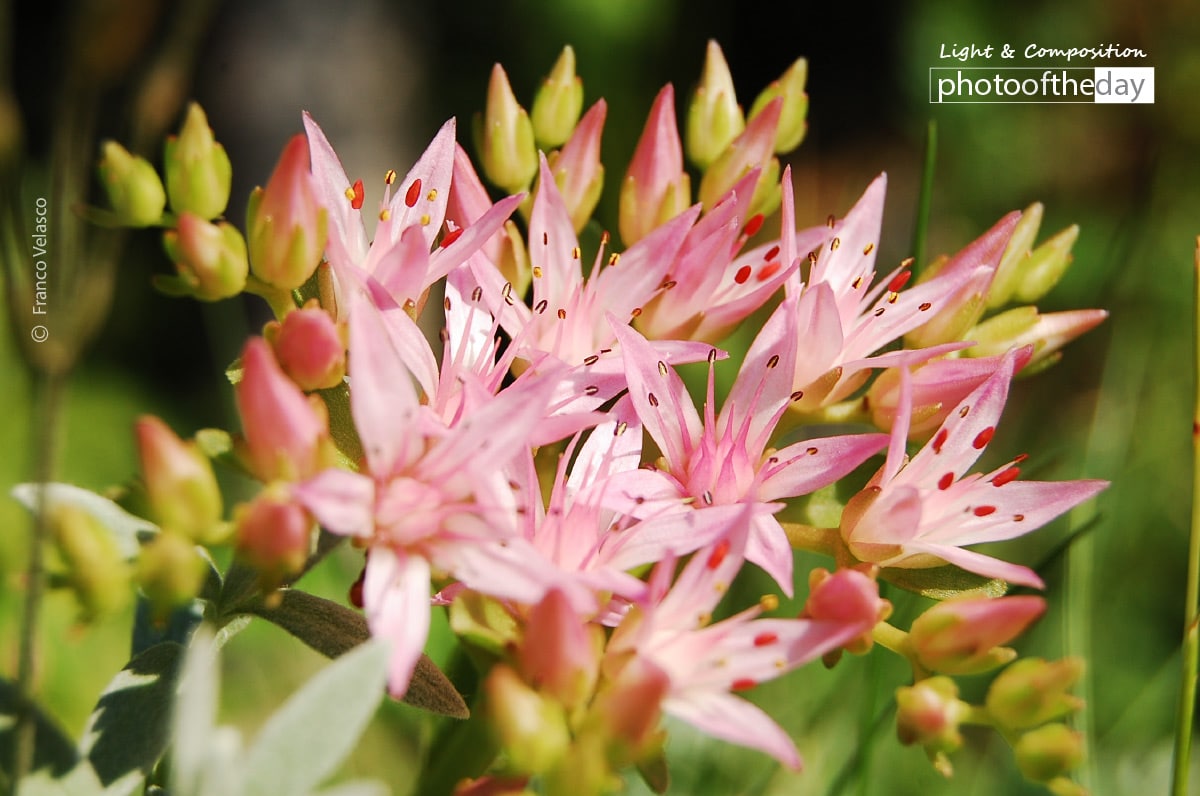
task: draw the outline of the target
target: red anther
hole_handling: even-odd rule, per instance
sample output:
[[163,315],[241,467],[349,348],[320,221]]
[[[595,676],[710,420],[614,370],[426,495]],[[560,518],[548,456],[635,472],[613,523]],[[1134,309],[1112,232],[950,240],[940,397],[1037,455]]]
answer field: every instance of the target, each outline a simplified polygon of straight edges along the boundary
[[758,233],[762,226],[765,220],[763,214],[759,213],[751,217],[747,222],[744,228],[744,232],[747,237],[751,237]]
[[358,210],[362,208],[365,196],[363,181],[359,179],[354,184],[351,189],[352,196],[349,197],[352,208]]
[[706,565],[708,569],[713,570],[717,569],[725,559],[729,551],[731,544],[728,539],[721,539],[714,547],[708,558]]
[[893,277],[888,286],[888,290],[892,292],[897,292],[905,286],[912,276],[912,271],[908,270],[902,270]]
[[410,186],[407,191],[405,198],[405,203],[409,208],[414,207],[420,197],[422,186],[422,181],[418,177]]
[[941,428],[932,440],[932,447],[935,453],[940,453],[948,437],[948,432],[945,428]]
[[744,284],[749,278],[751,274],[751,267],[747,265],[743,265],[736,273],[734,279],[737,284]]
[[997,487],[1002,486],[1015,480],[1020,476],[1020,469],[1015,466],[1011,466],[996,475],[992,480],[992,484]]
[[947,472],[938,480],[938,489],[943,491],[949,488],[954,482],[955,478],[953,472]]
[[459,227],[447,232],[442,239],[440,245],[443,248],[447,247],[456,241],[464,232],[464,228]]
[[995,429],[992,425],[979,432],[979,433],[972,442],[972,446],[976,449],[981,450],[990,442],[994,435]]
[[985,505],[974,508],[973,512],[975,516],[982,517],[990,515],[996,511],[996,507],[994,506]]
[[780,246],[775,245],[766,252],[763,259],[766,261],[770,261],[774,259],[780,252]]
[[768,279],[780,270],[781,266],[781,261],[776,260],[776,261],[768,263],[761,268],[757,276],[757,280],[761,282]]
[[758,634],[753,640],[754,646],[759,647],[767,646],[775,643],[778,641],[778,637],[777,633],[768,631]]
[[740,678],[735,680],[731,683],[730,690],[734,692],[745,691],[754,688],[757,684],[757,682],[751,678]]

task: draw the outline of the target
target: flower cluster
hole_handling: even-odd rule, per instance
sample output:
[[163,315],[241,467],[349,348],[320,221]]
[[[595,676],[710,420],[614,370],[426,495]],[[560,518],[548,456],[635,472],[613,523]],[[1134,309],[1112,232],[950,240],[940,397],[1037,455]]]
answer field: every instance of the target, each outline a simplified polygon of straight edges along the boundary
[[[596,207],[605,173],[598,156],[606,109],[602,100],[583,113],[583,91],[568,47],[526,113],[497,65],[476,128],[477,171],[449,120],[405,177],[389,170],[379,208],[367,211],[363,181],[348,175],[316,120],[307,114],[265,187],[252,196],[245,239],[222,219],[230,168],[197,107],[168,151],[165,194],[152,168],[121,168],[129,153],[106,155],[106,183],[123,224],[161,224],[177,273],[160,284],[207,301],[249,291],[267,298],[277,319],[246,344],[234,376],[242,430],[222,456],[264,485],[225,522],[208,459],[153,419],[138,425],[150,517],[167,534],[210,545],[230,534],[264,593],[275,594],[313,561],[317,532],[351,538],[365,555],[363,576],[351,591],[371,634],[391,642],[388,691],[402,698],[419,675],[432,611],[448,605],[453,629],[490,654],[481,717],[492,724],[502,752],[492,770],[463,790],[536,779],[550,793],[607,792],[627,765],[651,771],[663,755],[662,714],[800,768],[801,758],[788,733],[740,693],[815,659],[865,652],[875,640],[912,661],[915,683],[897,695],[901,740],[921,743],[944,771],[963,721],[993,724],[1041,764],[1030,777],[1059,786],[1077,751],[1050,722],[1077,706],[1063,693],[1074,677],[1010,667],[983,707],[960,702],[951,676],[998,668],[1016,655],[1003,647],[1042,612],[1039,597],[986,597],[1008,584],[1042,587],[1035,571],[969,548],[1029,533],[1102,490],[1103,481],[1037,482],[1020,479],[1021,456],[983,473],[971,470],[993,440],[1013,377],[1051,363],[1065,343],[1104,318],[1101,310],[1042,315],[1031,305],[984,318],[986,310],[1044,296],[1069,263],[1071,230],[1033,250],[1041,206],[1007,216],[953,257],[880,269],[877,261],[887,182],[881,174],[842,218],[798,230],[791,171],[778,160],[804,138],[806,64],[801,59],[742,113],[721,50],[713,43],[680,136],[671,85],[660,91],[621,184],[617,233],[580,238]],[[933,606],[906,632],[889,624],[879,578],[919,590],[924,575],[955,570],[973,594]],[[780,520],[782,509],[866,466],[877,470],[831,528]],[[773,593],[746,608],[722,600],[747,562],[767,574],[785,597],[804,594],[803,610],[783,617]],[[719,403],[714,372],[734,366],[719,345],[736,327],[766,317]],[[829,553],[834,571],[794,572],[795,548]],[[698,409],[678,366],[707,363],[707,386]],[[195,577],[159,598],[177,604],[201,591]],[[1023,684],[1054,705],[1038,712],[1014,696]],[[441,329],[440,346],[431,346],[417,321]],[[494,202],[485,181],[507,194]]]

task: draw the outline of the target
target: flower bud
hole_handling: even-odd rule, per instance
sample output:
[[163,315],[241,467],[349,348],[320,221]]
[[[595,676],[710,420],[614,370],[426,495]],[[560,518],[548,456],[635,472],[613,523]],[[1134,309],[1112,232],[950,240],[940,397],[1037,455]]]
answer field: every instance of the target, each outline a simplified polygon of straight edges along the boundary
[[900,742],[906,745],[919,744],[932,754],[949,754],[960,748],[963,740],[958,727],[969,711],[969,706],[958,699],[958,689],[953,680],[942,675],[920,681],[912,686],[898,688],[896,692],[897,714],[897,732]]
[[1071,250],[1079,234],[1079,225],[1071,225],[1045,241],[1020,262],[1014,293],[1016,300],[1023,302],[1034,302],[1039,300],[1057,284],[1073,260]]
[[136,569],[136,579],[143,592],[152,605],[156,616],[164,617],[177,607],[187,603],[198,595],[207,576],[208,565],[191,540],[178,533],[166,529],[142,546]]
[[56,549],[66,567],[66,580],[79,602],[82,621],[91,621],[115,615],[123,611],[130,601],[130,569],[120,552],[112,533],[93,514],[79,507],[64,503],[55,506],[50,514],[50,527]]
[[107,140],[102,147],[102,157],[98,167],[100,180],[104,186],[114,211],[120,223],[134,227],[149,226],[161,222],[166,201],[166,195],[159,176],[151,164],[142,157],[133,155],[116,142]]
[[910,646],[922,666],[931,671],[951,675],[968,675],[987,672],[1014,659],[1015,651],[1001,646],[1017,637],[1045,611],[1045,601],[1032,595],[1010,597],[948,600],[932,607],[913,622],[908,639]]
[[1083,763],[1085,756],[1084,737],[1082,733],[1074,731],[1063,724],[1054,723],[1026,732],[1014,745],[1015,760],[1019,769],[1026,778],[1034,782],[1045,783],[1063,776]]
[[707,169],[746,127],[742,108],[737,104],[733,79],[720,47],[714,40],[709,40],[701,79],[691,99],[686,118],[686,150],[688,159],[702,171]]
[[536,774],[548,771],[560,760],[570,746],[570,735],[562,706],[549,699],[544,698],[524,683],[513,669],[504,664],[496,664],[484,683],[491,725],[508,757],[509,764],[518,772]]
[[780,78],[767,86],[754,101],[747,117],[752,121],[774,98],[783,97],[783,103],[779,124],[776,132],[775,153],[781,155],[787,154],[800,145],[807,131],[806,117],[809,101],[805,88],[807,73],[807,60],[799,57]]
[[581,79],[577,76],[575,54],[571,45],[566,45],[549,74],[536,94],[532,105],[531,120],[537,145],[546,150],[557,148],[570,138],[580,117],[583,104],[583,88]]
[[669,691],[670,679],[665,671],[646,658],[634,657],[624,663],[599,694],[593,704],[592,712],[598,722],[604,736],[619,747],[621,760],[636,760],[651,752],[661,740],[655,732],[661,716],[662,703]]
[[523,640],[517,657],[526,680],[570,710],[584,703],[590,698],[597,679],[604,638],[599,626],[585,623],[572,609],[569,601],[560,589],[551,589],[542,600],[530,611]]
[[1004,305],[1012,299],[1018,281],[1021,262],[1028,258],[1038,233],[1044,210],[1043,205],[1036,201],[1023,211],[997,267],[996,272],[987,300],[987,309],[994,309]]
[[1081,699],[1067,693],[1083,673],[1084,663],[1073,657],[1051,662],[1042,659],[1030,658],[1016,661],[999,674],[990,686],[986,699],[986,707],[999,726],[1010,729],[1024,729],[1038,726],[1076,711],[1084,705]]
[[836,622],[849,625],[868,625],[867,629],[857,638],[843,646],[852,653],[861,654],[869,650],[872,644],[871,632],[875,624],[886,619],[891,614],[891,603],[879,597],[878,585],[873,577],[856,569],[841,569],[832,574],[823,568],[816,568],[810,573],[809,580],[810,593],[801,617],[821,621]]
[[[967,339],[968,332],[983,314],[987,295],[993,274],[991,269],[982,267],[975,270],[967,280],[945,297],[930,319],[904,336],[905,346],[911,348],[924,348]],[[941,263],[932,264],[931,270],[943,265],[948,269],[947,261],[943,259]]]
[[[726,196],[733,187],[754,168],[762,169],[752,197],[739,197],[739,202],[750,201],[745,217],[759,212],[757,205],[770,206],[772,191],[778,194],[779,161],[771,156],[775,146],[775,132],[783,102],[778,98],[770,103],[745,127],[744,131],[721,152],[704,173],[699,188],[699,199],[707,212]],[[778,206],[777,195],[773,205]]]
[[251,194],[247,214],[248,244],[251,271],[259,280],[277,289],[292,290],[304,284],[314,272],[322,257],[327,235],[327,212],[319,202],[310,169],[307,139],[299,133],[289,141],[265,189],[258,188]]
[[523,295],[527,291],[532,279],[532,269],[523,236],[514,221],[506,221],[501,234],[501,243],[497,265],[498,269],[505,280],[513,285],[513,295]]
[[216,142],[204,112],[198,103],[189,104],[186,118],[178,136],[169,137],[165,145],[164,161],[167,193],[171,208],[176,213],[190,212],[203,219],[213,219],[223,214],[229,199],[232,171],[230,161],[222,145]]
[[258,569],[264,582],[272,586],[301,571],[311,551],[313,520],[303,508],[291,500],[285,488],[279,484],[266,489],[248,503],[238,506],[235,512],[236,542],[238,554],[248,563]]
[[1033,353],[1025,374],[1034,373],[1057,362],[1061,357],[1061,348],[1074,339],[1102,322],[1108,315],[1107,311],[1095,309],[1066,311],[1055,313],[1039,314],[1035,306],[1024,306],[1005,311],[980,323],[967,333],[967,338],[976,341],[976,345],[966,350],[965,355],[971,357],[997,356],[1015,346],[1031,346]]
[[346,352],[347,344],[345,328],[335,323],[329,314],[314,302],[304,308],[288,313],[282,322],[273,322],[267,326],[266,336],[273,348],[277,361],[285,373],[305,392],[331,388],[341,383],[346,371]]
[[477,116],[475,130],[484,173],[494,185],[510,193],[517,193],[527,189],[537,172],[539,164],[532,123],[526,111],[517,102],[503,68],[496,63],[491,74],[485,111],[482,117]]
[[675,118],[673,87],[669,83],[657,95],[623,181],[619,201],[619,232],[626,247],[631,246],[656,228],[684,211],[691,203],[691,179],[683,167],[682,147]]
[[176,265],[179,278],[188,294],[204,301],[217,301],[237,295],[245,288],[249,267],[246,243],[240,232],[232,225],[226,222],[212,223],[186,211],[179,216],[178,229],[165,231],[163,241],[168,255]]
[[550,159],[549,164],[564,203],[577,233],[587,224],[600,198],[604,181],[604,168],[600,160],[600,143],[607,106],[601,99],[588,111],[568,143]]
[[236,388],[236,399],[243,426],[244,442],[242,452],[248,468],[257,477],[265,482],[278,479],[299,480],[316,474],[326,462],[327,423],[316,407],[284,373],[276,361],[268,344],[263,339],[255,338],[247,342],[242,354],[243,376]]
[[153,519],[156,523],[202,544],[218,542],[223,530],[221,523],[222,498],[210,461],[194,443],[184,442],[162,421],[152,416],[141,416],[135,425],[141,468]]

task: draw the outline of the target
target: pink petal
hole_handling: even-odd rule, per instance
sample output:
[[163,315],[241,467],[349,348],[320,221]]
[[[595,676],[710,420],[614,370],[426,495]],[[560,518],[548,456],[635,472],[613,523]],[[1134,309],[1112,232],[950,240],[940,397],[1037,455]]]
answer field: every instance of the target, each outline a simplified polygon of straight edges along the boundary
[[425,151],[403,179],[393,186],[394,193],[388,208],[391,217],[385,222],[380,222],[376,232],[376,242],[382,237],[395,241],[401,232],[410,226],[417,226],[422,230],[426,251],[431,248],[445,218],[454,166],[456,122],[452,117],[443,124]]
[[663,701],[663,711],[713,737],[765,752],[793,770],[802,768],[802,761],[793,741],[764,711],[747,701],[727,693],[708,691],[691,691],[677,696],[672,694]]
[[769,459],[763,470],[765,475],[757,493],[759,500],[771,501],[808,494],[834,482],[851,472],[888,443],[888,435],[871,433],[846,435],[808,439],[783,448],[770,458],[779,460],[773,465]]
[[[1031,568],[1003,561],[980,553],[946,545],[937,544],[911,543],[905,547],[906,553],[927,553],[970,572],[990,578],[998,578],[1009,583],[1040,589],[1044,588],[1044,582]],[[903,566],[903,561],[898,561],[895,565]]]
[[387,638],[392,644],[388,675],[388,692],[395,698],[401,698],[407,690],[414,669],[426,643],[430,621],[430,566],[424,558],[381,546],[371,548],[366,568],[363,593],[367,622],[373,636]]
[[303,114],[303,122],[308,138],[312,172],[319,199],[328,212],[328,246],[332,261],[348,264],[359,264],[365,260],[369,245],[360,210],[354,210],[345,194],[351,184],[337,155],[321,129],[306,110]]
[[544,155],[540,155],[541,164],[539,182],[530,217],[528,237],[530,264],[541,269],[542,276],[533,279],[535,305],[545,300],[550,314],[566,308],[570,297],[580,289],[583,283],[581,263],[575,252],[579,245],[570,216],[548,166]]
[[313,478],[293,488],[293,495],[317,520],[325,529],[338,534],[369,538],[374,530],[375,486],[374,480],[364,475],[330,467]]

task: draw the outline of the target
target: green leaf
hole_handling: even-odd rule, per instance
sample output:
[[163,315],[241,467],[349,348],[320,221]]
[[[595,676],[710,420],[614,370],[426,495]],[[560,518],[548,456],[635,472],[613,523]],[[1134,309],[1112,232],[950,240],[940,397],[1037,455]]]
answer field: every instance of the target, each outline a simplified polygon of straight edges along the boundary
[[[298,590],[280,590],[280,604],[269,608],[261,599],[244,604],[243,610],[272,622],[327,657],[336,658],[369,639],[370,633],[363,614],[339,604]],[[446,677],[428,656],[422,655],[418,662],[408,689],[402,701],[425,710],[456,718],[468,718],[469,711],[461,696]]]
[[372,780],[359,780],[340,784],[318,792],[313,796],[389,796],[391,791],[386,784]]
[[128,663],[109,684],[88,721],[79,750],[91,763],[103,785],[110,785],[136,769],[148,774],[161,757],[168,742],[171,707],[183,655],[183,647],[173,642],[164,642],[146,650]]
[[88,490],[70,484],[57,482],[44,484],[24,483],[14,486],[11,491],[12,496],[31,512],[36,512],[39,504],[39,489],[44,487],[46,508],[50,509],[58,505],[69,505],[89,513],[111,533],[122,556],[128,559],[136,558],[140,550],[139,536],[158,533],[158,527],[149,521],[131,514],[111,500]]
[[216,726],[216,717],[220,688],[219,650],[210,625],[202,624],[194,633],[182,665],[181,682],[174,708],[171,726],[173,746],[170,769],[171,793],[175,796],[205,796],[218,793],[228,796],[239,796],[242,769],[239,763],[240,737],[234,729]]
[[267,721],[247,755],[243,796],[308,793],[335,771],[352,749],[383,698],[389,655],[387,645],[377,640],[360,645],[317,674]]
[[349,463],[361,462],[365,456],[360,438],[352,417],[348,386],[344,382],[330,389],[318,391],[328,410],[330,434],[339,452],[343,454]]
[[46,770],[39,771],[22,780],[17,796],[129,796],[142,788],[144,778],[140,772],[131,772],[125,777],[105,787],[100,781],[95,771],[87,761],[82,761],[65,776],[54,776]]
[[998,579],[991,579],[950,566],[921,569],[889,568],[881,569],[879,575],[881,579],[906,590],[911,591],[936,600],[944,600],[956,597],[976,596],[1001,597],[1007,592],[1008,586],[1005,581]]
[[[228,569],[225,576],[220,597],[217,601],[219,615],[226,617],[246,612],[246,605],[261,603],[260,578],[258,570],[236,559]],[[313,552],[306,561],[301,571],[284,581],[284,586],[289,586],[298,580],[331,552],[345,541],[345,537],[321,529]]]
[[[61,776],[73,768],[79,758],[74,743],[52,718],[35,705],[29,705],[35,725],[35,744],[32,771],[47,769],[53,776]],[[14,758],[14,734],[16,717],[23,700],[15,683],[7,679],[0,679],[0,759],[6,764]]]

